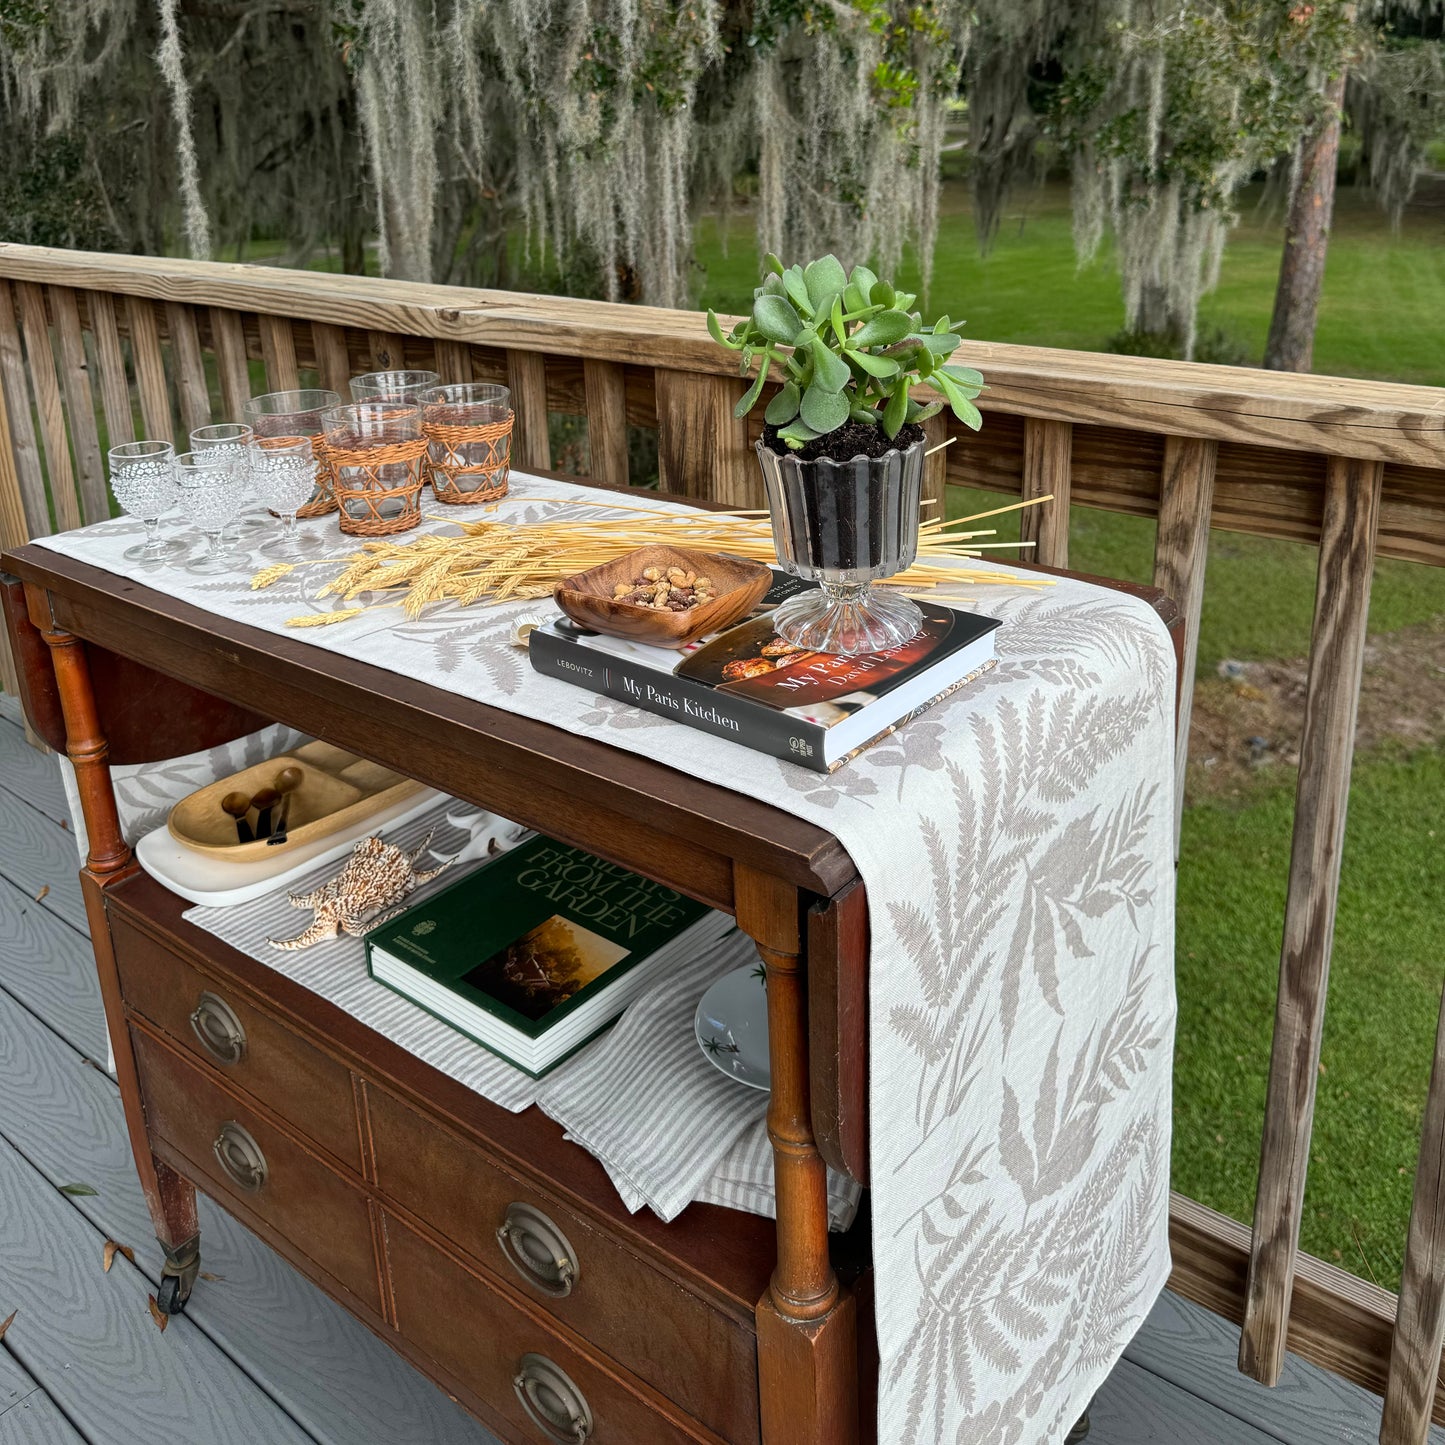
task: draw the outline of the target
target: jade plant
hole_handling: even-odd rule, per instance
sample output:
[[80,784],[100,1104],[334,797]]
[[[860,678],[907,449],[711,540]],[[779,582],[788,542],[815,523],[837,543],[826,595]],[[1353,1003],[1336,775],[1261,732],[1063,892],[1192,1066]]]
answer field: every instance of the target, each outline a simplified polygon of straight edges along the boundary
[[740,354],[740,374],[746,376],[755,360],[761,361],[755,380],[734,411],[740,419],[757,404],[776,364],[783,383],[766,407],[765,417],[786,447],[796,450],[853,422],[879,427],[891,442],[906,424],[925,420],[941,411],[944,401],[918,401],[911,393],[923,383],[935,388],[962,423],[977,431],[982,421],[973,401],[984,387],[979,371],[947,362],[960,343],[960,326],[945,315],[926,328],[912,307],[916,299],[859,264],[849,273],[831,253],[806,265],[785,267],[775,255],[765,257],[766,277],[754,294],[753,310],[725,336],[715,312],[708,311],[708,327],[715,341]]

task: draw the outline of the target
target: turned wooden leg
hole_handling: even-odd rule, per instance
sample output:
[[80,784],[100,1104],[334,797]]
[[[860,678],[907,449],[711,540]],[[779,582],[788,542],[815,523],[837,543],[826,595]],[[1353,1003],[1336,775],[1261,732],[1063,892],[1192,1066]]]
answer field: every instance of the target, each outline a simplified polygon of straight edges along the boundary
[[826,1168],[813,1136],[809,1101],[806,994],[802,965],[802,903],[797,890],[767,875],[740,866],[734,871],[738,925],[756,941],[766,968],[772,1086],[767,1119],[775,1166],[778,1259],[768,1291],[756,1309],[764,1445],[855,1445],[859,1434],[857,1328],[854,1298],[840,1288],[829,1258]]
[[99,720],[83,642],[53,621],[47,594],[27,586],[29,613],[50,649],[66,731],[66,751],[74,767],[89,843],[87,861],[81,872],[82,891],[133,1155],[156,1235],[167,1257],[167,1277],[194,1279],[198,1232],[194,1187],[151,1154],[143,1115],[136,1063],[126,1024],[104,899],[105,888],[135,871],[137,866],[122,833],[108,765],[108,749]]

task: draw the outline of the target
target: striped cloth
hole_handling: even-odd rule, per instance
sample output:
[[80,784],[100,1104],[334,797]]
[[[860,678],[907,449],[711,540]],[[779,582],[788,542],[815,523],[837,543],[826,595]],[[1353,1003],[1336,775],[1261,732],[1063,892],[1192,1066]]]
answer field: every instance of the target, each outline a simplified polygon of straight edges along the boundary
[[[634,1212],[643,1203],[668,1222],[697,1198],[771,1216],[774,1212],[771,1147],[766,1132],[767,1095],[738,1085],[708,1063],[695,1042],[693,1020],[699,998],[714,981],[737,967],[756,967],[758,950],[747,936],[735,930],[660,981],[629,1008],[619,1023],[571,1066],[558,1070],[547,1080],[537,1103],[605,1165],[622,1198]],[[862,1190],[840,1175],[829,1182],[834,1228],[850,1226]]]
[[[316,867],[287,889],[232,908],[192,907],[183,916],[192,923],[333,1003],[443,1073],[501,1107],[517,1113],[537,1102],[562,1125],[571,1139],[600,1159],[631,1212],[648,1205],[668,1221],[697,1199],[772,1217],[775,1211],[771,1153],[762,1119],[767,1098],[727,1079],[706,1062],[693,1037],[692,1020],[698,998],[716,976],[757,959],[756,949],[725,914],[713,914],[698,956],[661,979],[632,1005],[615,1027],[541,1080],[535,1080],[369,976],[363,940],[347,935],[295,952],[273,949],[267,940],[294,936],[310,918],[290,905],[286,893],[314,889],[342,866],[334,862]],[[432,847],[443,856],[460,847],[467,834],[448,825],[445,814],[460,805],[450,800],[384,833],[387,841],[412,849],[433,832]],[[840,1178],[829,1189],[838,1229],[851,1224],[861,1190]],[[411,895],[417,902],[455,880],[450,871]]]

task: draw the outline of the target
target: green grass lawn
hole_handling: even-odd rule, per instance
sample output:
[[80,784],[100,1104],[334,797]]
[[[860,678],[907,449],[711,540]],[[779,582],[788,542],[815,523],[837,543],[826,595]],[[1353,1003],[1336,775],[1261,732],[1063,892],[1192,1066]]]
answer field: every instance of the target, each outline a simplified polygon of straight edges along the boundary
[[[1441,988],[1438,912],[1445,784],[1445,749],[1359,759],[1354,768],[1302,1242],[1307,1250],[1391,1289],[1398,1283]],[[1246,1222],[1252,1217],[1260,1130],[1273,1019],[1293,807],[1292,778],[1259,789],[1246,807],[1211,802],[1186,811],[1179,873],[1178,986],[1180,1003],[1176,1065],[1174,1187]]]
[[[1067,186],[1057,183],[1019,190],[1010,201],[990,255],[980,256],[966,185],[955,181],[946,186],[928,310],[968,319],[968,338],[1097,351],[1123,324],[1120,286],[1110,253],[1081,270],[1075,262]],[[1432,384],[1445,384],[1445,358],[1440,319],[1445,313],[1445,221],[1436,213],[1408,217],[1397,235],[1369,197],[1351,187],[1340,190],[1330,247],[1314,355],[1315,371]],[[1282,221],[1258,209],[1258,196],[1252,190],[1243,196],[1241,222],[1230,238],[1218,289],[1201,304],[1200,327],[1221,326],[1242,345],[1252,365],[1262,357],[1281,254]],[[725,234],[717,218],[703,218],[695,230],[701,304],[732,312],[746,309],[759,276],[752,214],[744,209],[734,214]],[[917,266],[904,267],[907,284],[917,284]]]

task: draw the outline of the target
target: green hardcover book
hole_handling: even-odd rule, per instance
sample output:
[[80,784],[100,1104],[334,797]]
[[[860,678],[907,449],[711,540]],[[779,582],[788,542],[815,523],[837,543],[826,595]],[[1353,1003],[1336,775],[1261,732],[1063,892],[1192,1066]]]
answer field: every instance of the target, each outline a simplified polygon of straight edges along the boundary
[[366,938],[368,968],[373,977],[534,1077],[541,1076],[611,1023],[668,962],[726,933],[733,920],[683,895],[569,845],[538,835],[419,903]]

